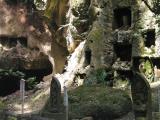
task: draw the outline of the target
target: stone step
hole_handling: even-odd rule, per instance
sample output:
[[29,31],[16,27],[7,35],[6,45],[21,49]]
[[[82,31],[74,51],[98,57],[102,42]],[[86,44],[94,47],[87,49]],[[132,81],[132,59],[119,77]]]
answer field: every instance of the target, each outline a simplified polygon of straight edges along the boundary
[[152,120],[160,120],[160,112],[152,112]]
[[54,120],[65,120],[66,116],[66,114],[64,113],[53,113],[47,112],[43,112],[41,115],[42,117],[47,118]]

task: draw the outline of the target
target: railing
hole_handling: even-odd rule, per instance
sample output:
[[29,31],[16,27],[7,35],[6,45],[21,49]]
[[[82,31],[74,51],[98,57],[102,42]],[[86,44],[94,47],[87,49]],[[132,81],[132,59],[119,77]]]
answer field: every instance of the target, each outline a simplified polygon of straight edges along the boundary
[[25,81],[26,80],[22,79],[20,81],[20,92],[21,106],[21,113],[23,116],[24,112],[24,106],[25,92]]

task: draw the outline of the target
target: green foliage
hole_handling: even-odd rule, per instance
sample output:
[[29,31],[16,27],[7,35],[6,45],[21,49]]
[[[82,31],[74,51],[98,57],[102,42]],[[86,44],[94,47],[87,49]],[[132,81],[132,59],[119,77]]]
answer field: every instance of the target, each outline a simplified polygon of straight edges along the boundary
[[149,60],[146,60],[145,64],[144,62],[144,67],[145,71],[144,74],[145,74],[148,80],[152,81],[153,74],[153,70],[152,65]]
[[0,78],[7,77],[13,77],[20,80],[21,79],[25,79],[26,81],[27,89],[32,89],[39,83],[36,81],[36,77],[31,77],[27,78],[26,74],[20,71],[11,69],[7,70],[8,69],[0,69]]
[[39,83],[36,81],[36,77],[31,77],[26,80],[27,87],[28,89],[32,89]]
[[148,59],[149,60],[144,60],[142,59],[140,64],[142,64],[140,65],[144,67],[141,67],[140,71],[143,73],[149,82],[152,82],[154,78],[153,76],[154,72],[153,71],[153,67],[152,62]]
[[127,78],[119,77],[115,79],[114,78],[114,83],[113,84],[115,85],[112,85],[116,88],[119,88],[124,90],[128,88],[129,88],[130,84],[130,82]]
[[9,69],[0,69],[0,74],[1,78],[3,76],[12,76],[16,77],[20,79],[25,77],[25,74],[22,72],[11,69],[7,70]]
[[152,66],[149,60],[146,60],[145,64],[144,62],[144,67],[147,71],[146,72],[150,74],[152,73]]
[[6,104],[2,101],[0,99],[0,111],[4,109],[6,106]]
[[103,84],[109,84],[109,82],[113,80],[113,71],[109,69],[107,70],[102,68],[100,69],[99,69],[91,71],[87,78],[84,80],[84,84],[88,85]]
[[8,115],[7,120],[17,120],[17,118],[13,116],[9,116]]
[[100,85],[98,86],[81,86],[77,88],[74,90],[68,92],[69,96],[69,104],[70,102],[69,115],[70,119],[78,119],[82,118],[86,116],[93,116],[95,120],[102,119],[110,119],[117,118],[131,111],[131,102],[130,98],[127,93],[121,90],[107,87]]

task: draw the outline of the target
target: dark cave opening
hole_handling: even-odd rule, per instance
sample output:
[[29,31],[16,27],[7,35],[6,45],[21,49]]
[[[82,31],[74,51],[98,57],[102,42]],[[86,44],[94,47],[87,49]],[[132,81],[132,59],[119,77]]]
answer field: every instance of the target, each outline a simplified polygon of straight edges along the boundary
[[41,81],[43,77],[52,73],[52,69],[50,68],[46,69],[35,69],[25,70],[21,70],[24,74],[25,72],[26,78],[27,78],[35,76],[39,81]]
[[12,76],[4,76],[0,78],[0,96],[4,97],[5,96],[9,95],[17,91],[18,89],[19,91],[20,85],[20,81],[19,83],[20,79],[18,77]]
[[113,29],[115,29],[123,27],[130,27],[131,25],[131,8],[129,7],[125,7],[123,8],[118,8],[113,11],[114,12]]
[[160,58],[151,58],[151,60],[154,68],[156,66],[159,70],[160,68]]
[[86,66],[90,65],[91,61],[92,52],[91,51],[88,47],[85,51],[85,66]]
[[[135,116],[144,116],[144,118],[147,114],[147,111],[145,110],[140,110],[142,111],[138,110],[140,111],[135,111]],[[139,106],[141,105],[139,104],[138,104]]]
[[131,61],[132,51],[132,45],[130,44],[114,44],[114,49],[116,56],[116,58],[120,58],[121,61]]
[[0,44],[3,44],[1,45],[6,46],[10,48],[13,47],[15,47],[17,45],[18,41],[22,46],[27,47],[27,38],[22,36],[23,37],[19,37],[5,36],[0,36]]
[[144,43],[146,47],[152,47],[150,46],[155,45],[155,29],[149,29],[151,30],[147,30],[143,35],[145,39]]
[[133,60],[132,64],[134,65],[132,65],[134,70],[136,71],[140,71],[140,64],[141,66],[144,62],[149,61],[152,65],[152,62],[150,58],[148,57],[134,57]]
[[133,74],[131,70],[123,71],[125,70],[117,70],[118,75],[120,75],[124,81],[127,77],[128,81],[129,79],[130,81],[133,76]]
[[[23,73],[25,73],[25,78],[24,79],[26,80],[26,86],[26,90],[29,90],[34,87],[30,86],[31,83],[32,85],[32,82],[34,83],[33,84],[37,84],[43,81],[43,77],[48,75],[52,73],[52,66],[51,68],[45,69],[36,69],[26,70],[22,70]],[[31,81],[27,81],[28,80],[30,79],[27,78],[34,78],[35,76],[35,80],[33,81],[31,79]]]
[[[25,89],[28,90],[36,90],[37,87],[35,86],[41,82],[43,86],[43,81],[43,77],[51,74],[52,72],[52,65],[50,61],[48,60],[47,62],[46,59],[43,63],[43,59],[42,61],[37,61],[32,65],[35,65],[27,69],[26,67],[20,66],[16,69],[17,68],[9,69],[0,69],[0,96],[2,96],[2,97],[10,95],[14,93],[20,89],[20,79],[22,79],[22,78],[26,80],[26,85]],[[43,65],[44,64],[46,65]]]
[[132,63],[133,68],[135,71],[139,71],[140,60],[142,59],[143,60],[142,58],[138,57],[134,57]]
[[[0,78],[0,96],[4,97],[8,95],[10,95],[15,92],[19,90],[20,88],[20,78],[21,80],[20,76],[14,75],[1,75]],[[24,78],[26,81],[25,89],[28,90],[34,89],[35,86],[42,81],[43,81],[43,77],[52,73],[52,69],[41,69],[37,70],[26,70],[18,71],[24,73],[25,77]],[[32,78],[35,77],[35,79],[29,79],[27,78]]]

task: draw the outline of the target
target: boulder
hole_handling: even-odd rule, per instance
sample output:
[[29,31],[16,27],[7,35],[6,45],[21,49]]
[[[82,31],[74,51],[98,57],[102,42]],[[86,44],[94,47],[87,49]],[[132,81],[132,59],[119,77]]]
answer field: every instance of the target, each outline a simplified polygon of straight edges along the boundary
[[110,88],[105,86],[100,85],[98,86],[81,86],[73,90],[69,91],[69,119],[79,119],[87,117],[85,116],[90,116],[97,120],[100,119],[110,120],[121,117],[122,116],[126,114],[132,110],[131,104],[131,100],[128,94],[124,91],[117,89]]

